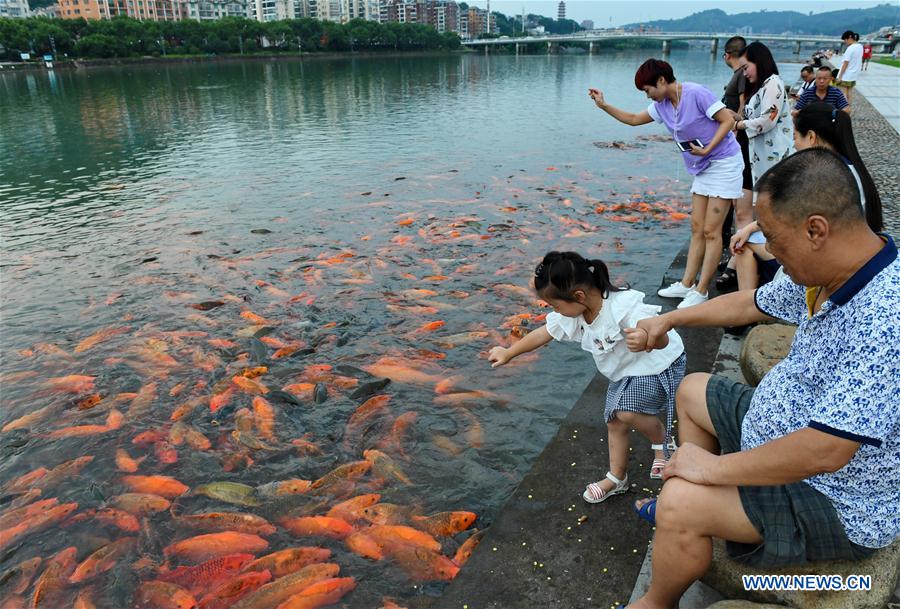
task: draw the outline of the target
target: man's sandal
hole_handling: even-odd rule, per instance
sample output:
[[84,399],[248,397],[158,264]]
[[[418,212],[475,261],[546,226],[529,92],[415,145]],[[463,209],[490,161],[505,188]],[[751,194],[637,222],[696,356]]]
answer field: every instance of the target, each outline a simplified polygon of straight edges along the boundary
[[628,489],[628,478],[627,473],[623,479],[619,479],[610,472],[606,472],[606,478],[614,483],[613,489],[606,491],[600,485],[600,481],[589,484],[583,493],[583,499],[587,502],[592,504],[601,503],[611,496],[625,493]]
[[635,502],[632,507],[639,517],[650,523],[652,526],[656,526],[655,513],[657,505],[657,499],[653,498],[638,507]]

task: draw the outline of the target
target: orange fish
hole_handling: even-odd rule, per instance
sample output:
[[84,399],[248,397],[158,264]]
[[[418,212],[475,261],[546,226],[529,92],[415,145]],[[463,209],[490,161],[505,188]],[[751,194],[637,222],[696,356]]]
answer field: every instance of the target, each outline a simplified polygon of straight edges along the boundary
[[46,434],[45,437],[53,439],[76,437],[83,437],[93,435],[98,435],[119,429],[124,419],[123,415],[117,409],[112,409],[108,414],[105,425],[85,425],[68,427],[55,430]]
[[461,511],[451,511],[438,513],[428,516],[413,516],[410,523],[415,527],[428,532],[433,535],[449,537],[469,528],[477,519],[477,515],[471,512]]
[[232,341],[223,339],[210,339],[206,342],[215,348],[224,349],[232,349],[238,347],[238,344]]
[[444,326],[445,322],[442,320],[438,320],[436,321],[430,322],[423,325],[413,331],[413,334],[428,332],[436,330]]
[[142,476],[132,475],[122,477],[121,482],[135,492],[158,495],[170,499],[180,496],[189,490],[187,486],[175,479],[170,477],[158,475],[148,476]]
[[402,470],[396,461],[381,451],[374,449],[369,449],[364,451],[364,458],[372,463],[372,470],[374,474],[386,480],[393,480],[405,484],[413,484],[409,478]]
[[161,441],[153,444],[154,453],[159,463],[166,465],[172,464],[178,462],[178,454],[177,450],[173,445],[166,441]]
[[96,393],[88,397],[77,402],[76,406],[78,410],[87,410],[92,408],[98,404],[103,400],[101,394]]
[[51,378],[47,380],[47,384],[51,390],[72,393],[88,393],[94,391],[94,381],[96,377],[81,375],[67,375],[69,376]]
[[338,576],[340,568],[337,564],[330,563],[316,563],[304,567],[298,571],[279,578],[263,586],[234,604],[230,609],[269,609],[277,607],[286,600],[317,582]]
[[334,578],[323,580],[313,584],[283,603],[279,605],[277,609],[318,609],[338,602],[348,593],[356,588],[355,578],[350,577]]
[[317,480],[310,486],[310,490],[313,494],[322,493],[327,493],[331,488],[340,483],[354,480],[362,476],[370,470],[373,465],[368,461],[356,461],[339,466],[327,474]]
[[391,363],[383,362],[363,367],[365,371],[377,377],[385,377],[390,379],[395,382],[429,386],[433,386],[442,380],[442,377],[425,373],[411,368],[398,363]]
[[689,214],[680,212],[670,212],[668,217],[673,220],[683,220],[689,218],[690,216]]
[[364,494],[344,501],[332,507],[326,515],[333,518],[338,518],[352,524],[363,519],[363,510],[377,503],[381,498],[381,494]]
[[197,609],[226,609],[242,598],[256,590],[273,579],[272,575],[268,570],[258,571],[238,574],[227,580],[202,598]]
[[475,531],[458,549],[453,558],[453,562],[462,567],[468,560],[475,549],[480,543],[485,534],[486,530],[482,530],[480,531]]
[[414,221],[415,221],[413,217],[410,217],[405,219],[398,222],[396,223],[400,226],[408,226],[414,223]]
[[195,566],[181,566],[173,570],[162,573],[158,576],[159,580],[175,584],[196,593],[209,588],[211,584],[229,577],[238,572],[253,560],[254,555],[246,553],[241,554],[230,554],[204,562]]
[[423,531],[410,527],[401,525],[377,525],[365,529],[366,534],[377,542],[384,548],[394,546],[399,544],[404,545],[409,545],[426,549],[435,552],[439,552],[441,548],[441,543],[427,533]]
[[274,408],[268,401],[261,397],[254,397],[252,404],[255,425],[260,437],[264,439],[271,440],[275,439],[274,432],[275,420],[276,414]]
[[312,482],[304,479],[286,479],[288,480],[277,481],[265,484],[257,487],[257,492],[260,496],[269,497],[302,494],[308,491],[311,486]]
[[91,587],[87,587],[80,590],[73,602],[73,609],[98,609],[93,601],[93,590]]
[[449,279],[449,277],[445,275],[430,275],[432,276],[428,276],[424,277],[424,280],[429,281],[444,281]]
[[139,585],[135,593],[135,606],[144,609],[197,609],[197,600],[187,590],[171,583],[160,581],[146,581]]
[[239,315],[243,318],[248,320],[253,324],[266,326],[267,325],[276,325],[275,323],[269,320],[250,311],[244,311]]
[[112,542],[98,549],[79,564],[69,578],[69,582],[74,584],[88,581],[113,568],[119,560],[135,548],[137,541],[137,537],[125,537]]
[[396,525],[403,524],[408,521],[412,513],[413,508],[396,504],[388,503],[377,503],[362,510],[362,518],[371,523],[377,525]]
[[81,341],[74,349],[74,353],[80,353],[87,350],[100,343],[114,336],[128,332],[131,328],[127,326],[122,327],[114,327],[106,328]]
[[419,414],[414,411],[408,411],[395,419],[389,436],[378,446],[388,451],[397,453],[405,457],[405,452],[403,446],[404,439],[409,429],[415,422]]
[[302,341],[295,341],[277,349],[272,355],[272,359],[280,359],[291,355],[306,346],[306,343]]
[[0,550],[10,546],[20,539],[30,534],[34,534],[49,528],[65,520],[68,515],[75,511],[78,507],[78,503],[64,503],[53,507],[39,514],[17,524],[0,531]]
[[113,508],[88,509],[70,518],[63,526],[83,522],[90,520],[94,520],[101,524],[115,527],[127,532],[138,532],[140,529],[140,524],[135,516],[130,513],[120,509]]
[[275,579],[298,571],[306,566],[327,561],[331,555],[331,551],[325,548],[301,546],[297,547],[284,549],[262,557],[247,564],[242,570],[246,572],[253,571],[269,571]]
[[0,530],[17,524],[41,514],[58,505],[58,498],[50,498],[25,505],[4,511],[0,517]]
[[260,382],[254,379],[247,378],[243,376],[237,375],[232,378],[232,383],[247,393],[259,395],[268,393],[268,388]]
[[395,544],[388,547],[386,551],[390,556],[406,573],[414,581],[450,581],[459,573],[459,567],[448,558],[436,551],[429,551],[422,548],[403,544]]
[[236,553],[246,553],[255,554],[264,550],[268,547],[268,541],[256,535],[229,531],[221,532],[201,535],[182,540],[171,544],[164,549],[165,556],[169,558],[176,557],[190,561],[197,562]]
[[75,562],[77,551],[77,547],[69,547],[55,554],[48,562],[46,567],[40,577],[35,581],[31,605],[32,609],[43,607],[51,608],[60,600],[59,595],[66,586],[69,578],[75,567]]
[[152,444],[166,439],[167,435],[158,430],[149,430],[137,434],[132,440],[132,444],[139,446]]
[[205,396],[200,396],[191,399],[175,408],[170,417],[170,421],[179,421],[189,415],[197,408],[207,401]]
[[25,592],[31,584],[32,580],[43,562],[41,557],[35,557],[22,562],[3,574],[3,587],[8,587],[8,591],[14,594],[21,594]]
[[295,535],[302,536],[321,536],[336,539],[342,539],[354,531],[353,527],[349,524],[341,519],[325,516],[307,516],[309,517],[289,518],[282,519],[279,523]]
[[191,515],[174,517],[172,521],[175,525],[203,531],[233,531],[263,536],[270,535],[276,533],[276,528],[263,518],[253,514],[237,512],[207,512]]
[[0,432],[6,433],[13,430],[31,428],[56,414],[62,408],[57,405],[49,405],[22,416],[4,425],[0,430]]
[[357,555],[374,560],[380,560],[384,557],[384,553],[380,544],[371,537],[366,534],[364,530],[355,532],[344,539],[344,542],[348,549]]
[[382,606],[377,609],[408,609],[400,605],[393,599],[386,597],[382,598]]
[[229,388],[224,391],[213,396],[210,401],[210,411],[214,413],[229,403],[234,393],[233,389]]

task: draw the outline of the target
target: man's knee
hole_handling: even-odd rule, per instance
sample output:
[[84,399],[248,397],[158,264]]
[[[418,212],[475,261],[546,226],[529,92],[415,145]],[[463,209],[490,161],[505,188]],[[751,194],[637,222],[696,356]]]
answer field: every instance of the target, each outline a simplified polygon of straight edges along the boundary
[[677,529],[684,529],[688,523],[692,520],[689,516],[697,509],[697,498],[702,488],[698,485],[679,478],[671,478],[665,482],[657,501],[656,517],[657,527],[670,530]]
[[690,411],[698,406],[706,407],[706,389],[711,375],[707,373],[693,373],[684,377],[676,392],[676,406],[679,417],[689,416]]
[[637,418],[636,413],[625,411],[617,411],[614,420],[618,421],[624,425],[629,426],[634,424]]

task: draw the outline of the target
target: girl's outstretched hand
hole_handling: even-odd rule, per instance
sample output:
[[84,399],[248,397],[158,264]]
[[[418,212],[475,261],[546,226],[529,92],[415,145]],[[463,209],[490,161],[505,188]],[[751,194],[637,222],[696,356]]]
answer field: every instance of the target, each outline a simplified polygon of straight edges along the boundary
[[642,328],[625,328],[623,331],[626,338],[626,345],[631,352],[638,352],[643,351],[646,349],[649,336],[648,332]]
[[508,353],[508,349],[501,346],[496,346],[490,350],[488,358],[492,365],[492,369],[506,364],[511,359]]

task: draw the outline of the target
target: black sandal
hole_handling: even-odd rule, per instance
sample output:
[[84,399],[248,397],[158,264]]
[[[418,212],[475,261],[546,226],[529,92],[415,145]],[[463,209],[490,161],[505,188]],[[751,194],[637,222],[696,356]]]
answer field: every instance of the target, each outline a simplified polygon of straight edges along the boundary
[[732,291],[738,288],[737,273],[735,269],[726,268],[724,272],[715,280],[716,287],[719,292]]

